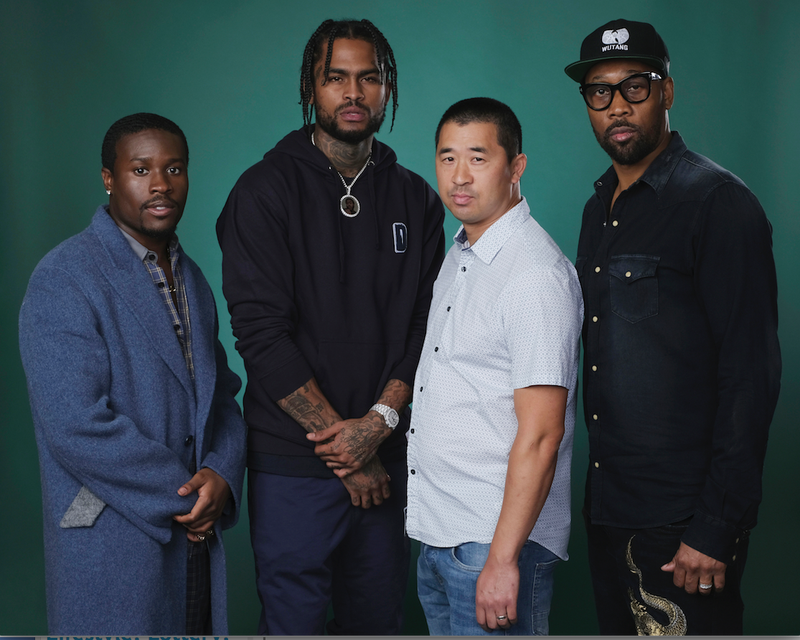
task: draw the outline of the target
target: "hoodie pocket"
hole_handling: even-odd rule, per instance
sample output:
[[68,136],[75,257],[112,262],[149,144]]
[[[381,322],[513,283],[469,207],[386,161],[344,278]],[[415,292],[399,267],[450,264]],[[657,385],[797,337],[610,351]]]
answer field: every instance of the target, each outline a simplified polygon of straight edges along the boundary
[[105,507],[105,503],[94,495],[94,494],[83,485],[60,522],[59,526],[64,529],[71,528],[91,527]]

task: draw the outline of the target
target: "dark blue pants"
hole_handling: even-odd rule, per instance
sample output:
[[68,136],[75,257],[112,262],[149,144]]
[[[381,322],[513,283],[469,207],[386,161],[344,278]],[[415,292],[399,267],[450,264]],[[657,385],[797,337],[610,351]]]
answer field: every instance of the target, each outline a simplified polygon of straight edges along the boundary
[[[636,635],[644,629],[650,629],[649,636],[658,633],[674,635],[743,635],[743,605],[740,588],[747,556],[748,535],[742,536],[737,543],[734,561],[727,566],[724,591],[705,595],[687,593],[673,584],[673,574],[661,571],[660,567],[670,561],[678,549],[681,537],[686,530],[689,521],[648,529],[626,529],[592,524],[584,511],[588,541],[589,561],[600,633],[604,635]],[[627,552],[629,541],[631,550],[630,559],[641,575],[631,568]]]
[[391,497],[379,506],[366,509],[352,506],[348,493],[339,479],[327,479],[280,476],[250,470],[248,476],[251,540],[255,555],[257,586],[262,605],[258,635],[320,635],[324,633],[328,605],[332,602],[334,618],[327,626],[328,634],[365,635],[399,635],[403,622],[403,604],[408,577],[410,546],[404,531],[404,510],[406,498],[406,467],[403,462],[385,466],[391,478]]

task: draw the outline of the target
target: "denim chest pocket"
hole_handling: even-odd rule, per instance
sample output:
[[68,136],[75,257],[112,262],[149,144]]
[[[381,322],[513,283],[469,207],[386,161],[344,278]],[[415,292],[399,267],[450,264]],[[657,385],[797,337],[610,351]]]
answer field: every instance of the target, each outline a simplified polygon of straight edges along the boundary
[[609,264],[609,282],[611,309],[613,313],[631,323],[635,323],[658,314],[658,282],[656,273],[660,258],[656,256],[640,255],[621,255],[611,257]]

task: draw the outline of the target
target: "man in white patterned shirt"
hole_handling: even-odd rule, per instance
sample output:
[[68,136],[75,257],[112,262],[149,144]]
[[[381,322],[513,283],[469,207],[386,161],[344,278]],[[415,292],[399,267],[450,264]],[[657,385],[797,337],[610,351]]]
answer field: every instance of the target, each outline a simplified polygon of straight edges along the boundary
[[462,225],[435,282],[424,347],[416,375],[408,454],[407,534],[422,543],[418,567],[418,592],[432,635],[481,635],[499,630],[518,635],[547,635],[554,569],[559,559],[566,559],[570,520],[570,467],[575,411],[575,393],[583,304],[576,270],[532,216],[519,188],[527,159],[521,152],[521,126],[509,106],[486,97],[458,101],[443,115],[436,133],[436,168],[440,197]]

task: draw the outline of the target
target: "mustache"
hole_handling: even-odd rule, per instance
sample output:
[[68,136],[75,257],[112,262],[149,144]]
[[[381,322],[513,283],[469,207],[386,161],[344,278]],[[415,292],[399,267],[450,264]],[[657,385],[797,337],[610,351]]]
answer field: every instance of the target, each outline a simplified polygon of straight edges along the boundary
[[335,114],[338,114],[345,110],[354,108],[364,112],[371,115],[371,111],[363,105],[357,104],[352,101],[347,103],[336,108]]
[[631,123],[624,119],[616,121],[608,127],[605,131],[605,135],[609,136],[615,128],[629,128],[640,132],[640,127],[637,125]]
[[166,195],[160,195],[152,198],[140,205],[140,211],[143,211],[148,208],[155,204],[168,204],[174,207],[178,208],[178,203],[170,197]]

